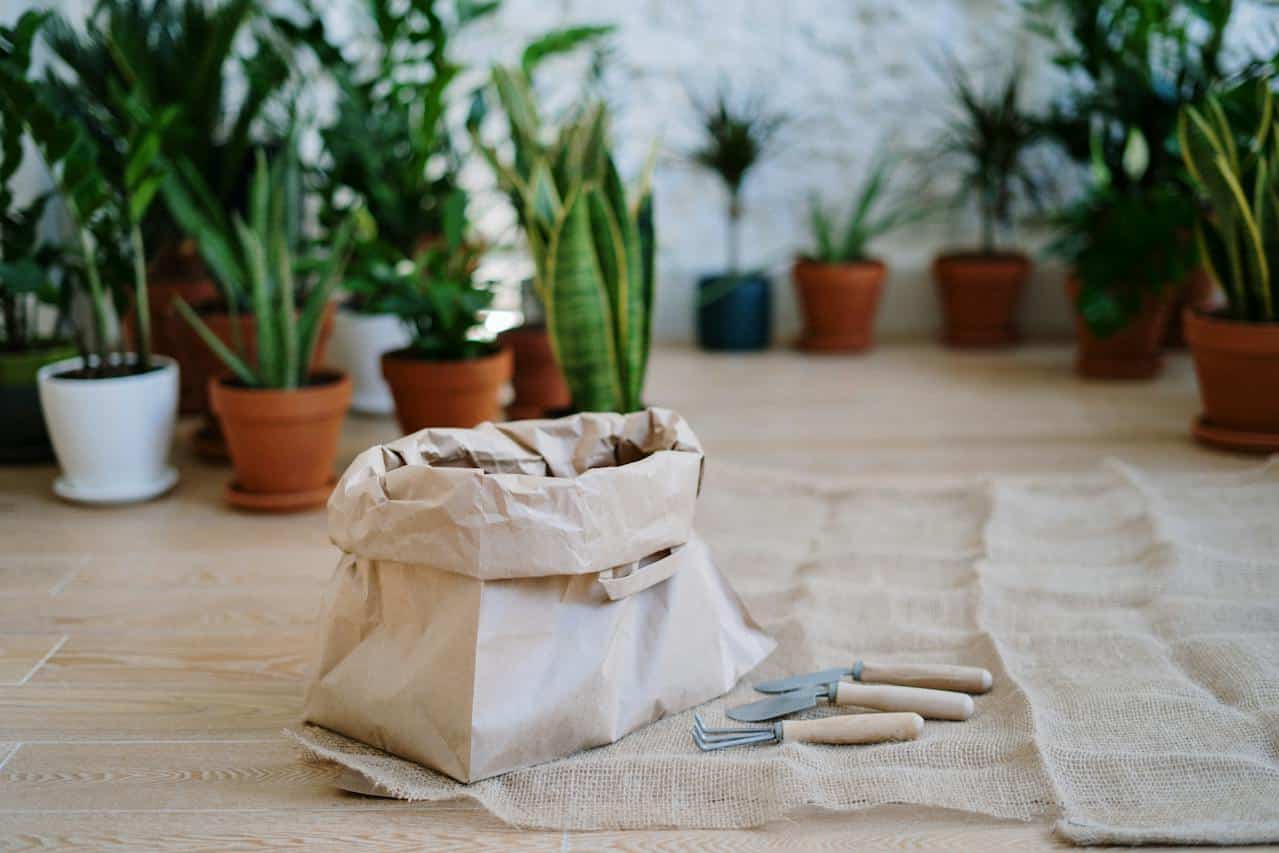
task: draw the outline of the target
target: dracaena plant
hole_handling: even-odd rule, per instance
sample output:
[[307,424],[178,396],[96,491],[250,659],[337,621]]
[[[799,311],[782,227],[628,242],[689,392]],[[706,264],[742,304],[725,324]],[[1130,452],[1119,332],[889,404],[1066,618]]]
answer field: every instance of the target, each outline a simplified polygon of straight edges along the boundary
[[740,222],[743,214],[742,191],[747,178],[765,155],[785,119],[782,115],[771,111],[759,97],[736,97],[726,84],[721,86],[713,100],[706,103],[694,102],[703,128],[704,141],[693,153],[693,161],[718,176],[726,189],[727,255],[729,276],[737,276],[740,269]]
[[[119,93],[123,113],[114,125],[116,136],[108,153],[97,141],[92,124],[83,112],[63,110],[59,93],[65,85],[51,71],[44,79],[29,78],[30,42],[25,34],[21,40],[8,42],[0,56],[0,99],[6,117],[16,117],[29,135],[53,179],[56,190],[75,227],[79,243],[71,279],[81,284],[88,297],[91,330],[77,328],[77,340],[85,360],[84,375],[94,377],[150,370],[150,327],[142,224],[164,178],[159,142],[176,113],[173,109],[156,110],[133,93]],[[131,308],[135,320],[134,358],[128,359],[111,335],[111,321]],[[16,30],[29,34],[42,26],[44,14],[30,12],[21,19]],[[123,276],[116,258],[127,258],[130,273]]]
[[1024,110],[1020,102],[1021,69],[1014,66],[996,90],[982,90],[959,63],[951,61],[948,70],[952,114],[932,155],[932,161],[952,165],[961,180],[953,202],[957,206],[975,203],[980,224],[980,251],[987,255],[995,253],[998,234],[1012,227],[1017,202],[1021,199],[1038,206],[1041,180],[1026,156],[1042,136],[1042,124]]
[[1201,105],[1186,107],[1179,121],[1178,132],[1181,152],[1196,187],[1206,202],[1195,230],[1204,263],[1226,294],[1229,317],[1251,323],[1279,323],[1279,120],[1272,80],[1262,79],[1245,83],[1232,93],[1237,104],[1223,104],[1224,99],[1210,94]]
[[[59,15],[50,20],[45,41],[74,79],[56,84],[55,93],[62,111],[77,116],[96,144],[107,168],[121,168],[114,143],[130,120],[130,100],[144,104],[153,112],[174,111],[160,141],[161,153],[171,158],[180,157],[201,175],[212,196],[227,210],[243,210],[255,132],[277,142],[281,134],[268,126],[267,109],[292,75],[290,43],[253,0],[97,0],[80,33]],[[153,206],[144,224],[144,234],[157,257],[169,257],[184,237],[165,204]],[[253,48],[242,55],[236,48],[247,40]]]
[[179,298],[174,301],[175,308],[241,383],[254,388],[295,389],[306,385],[325,307],[346,263],[353,226],[349,220],[342,223],[330,237],[325,255],[305,259],[298,255],[290,224],[291,199],[298,165],[292,144],[272,162],[259,151],[250,189],[248,219],[232,213],[229,226],[190,185],[195,173],[187,169],[187,181],[172,176],[164,189],[178,220],[199,237],[201,251],[225,289],[233,330],[238,330],[238,305],[248,305],[255,324],[255,357],[250,357],[238,335],[229,346],[213,333],[191,306]]
[[842,227],[834,215],[816,196],[810,200],[810,224],[814,244],[808,257],[812,260],[824,263],[853,263],[869,260],[869,242],[924,216],[924,210],[888,195],[893,162],[882,158],[872,166]]

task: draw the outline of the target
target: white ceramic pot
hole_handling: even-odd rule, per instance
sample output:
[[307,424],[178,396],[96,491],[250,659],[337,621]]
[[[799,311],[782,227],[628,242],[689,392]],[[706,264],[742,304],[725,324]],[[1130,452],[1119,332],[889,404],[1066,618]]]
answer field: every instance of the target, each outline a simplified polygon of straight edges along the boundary
[[102,379],[71,379],[57,375],[83,366],[80,356],[43,366],[37,373],[38,389],[46,423],[62,473],[53,484],[54,493],[68,500],[92,504],[115,504],[148,500],[169,491],[177,482],[178,472],[168,461],[177,414],[179,383],[178,364],[166,356],[152,357],[160,368],[141,375]]
[[380,359],[384,353],[405,347],[411,342],[408,330],[398,317],[388,314],[365,314],[342,307],[335,314],[333,331],[326,361],[343,370],[352,378],[351,410],[359,413],[384,415],[394,413],[394,402],[389,389],[382,376]]

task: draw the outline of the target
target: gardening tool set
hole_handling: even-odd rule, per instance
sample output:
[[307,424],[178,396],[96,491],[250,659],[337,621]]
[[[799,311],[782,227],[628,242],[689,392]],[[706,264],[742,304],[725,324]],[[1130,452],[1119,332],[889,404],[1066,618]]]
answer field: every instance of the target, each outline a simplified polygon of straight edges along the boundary
[[766,722],[815,707],[822,700],[837,708],[851,707],[884,713],[863,713],[832,716],[814,720],[784,721],[765,727],[708,728],[697,714],[692,736],[698,748],[707,751],[746,745],[791,742],[838,744],[865,744],[916,739],[922,732],[925,719],[964,721],[972,715],[975,706],[969,693],[983,693],[991,689],[992,677],[988,670],[974,667],[942,665],[895,665],[870,663],[859,660],[850,668],[827,669],[756,684],[754,689],[769,696],[765,699],[727,709],[727,717],[740,722]]

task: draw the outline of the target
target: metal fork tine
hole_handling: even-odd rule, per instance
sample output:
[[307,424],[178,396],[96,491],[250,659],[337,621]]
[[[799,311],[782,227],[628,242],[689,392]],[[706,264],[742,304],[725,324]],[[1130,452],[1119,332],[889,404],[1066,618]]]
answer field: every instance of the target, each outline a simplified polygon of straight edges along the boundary
[[694,714],[693,740],[700,750],[707,751],[753,744],[770,743],[777,739],[774,727],[745,727],[715,728],[707,727],[699,714]]
[[697,746],[704,751],[708,751],[752,744],[759,744],[771,742],[773,738],[770,731],[759,730],[756,734],[740,736],[735,738],[712,741],[706,739],[698,732],[694,731],[694,740]]

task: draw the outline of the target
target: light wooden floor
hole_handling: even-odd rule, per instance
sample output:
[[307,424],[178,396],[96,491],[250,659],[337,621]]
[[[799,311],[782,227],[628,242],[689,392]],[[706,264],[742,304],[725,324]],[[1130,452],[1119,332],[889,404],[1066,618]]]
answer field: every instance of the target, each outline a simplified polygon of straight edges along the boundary
[[[685,842],[725,849],[798,849],[926,845],[978,849],[1051,845],[1048,825],[1001,822],[958,813],[897,807],[846,815],[805,815],[753,832],[536,833],[513,830],[466,803],[415,805],[354,797],[332,789],[333,771],[300,761],[278,731],[298,720],[305,642],[335,554],[327,544],[322,513],[287,518],[235,514],[219,501],[228,470],[202,465],[178,449],[183,481],[173,496],[128,509],[93,510],[61,504],[49,492],[52,468],[0,470],[0,845],[224,849],[268,844],[349,849],[365,845],[409,848],[671,849]],[[1173,356],[1163,378],[1151,384],[1088,385],[1072,377],[1066,347],[1030,347],[1011,354],[969,355],[917,345],[886,347],[864,357],[805,357],[788,351],[748,357],[708,356],[688,350],[660,350],[654,357],[648,398],[685,413],[705,442],[711,460],[730,459],[865,477],[914,480],[1087,469],[1109,455],[1179,469],[1236,468],[1253,461],[1197,448],[1187,438],[1187,422],[1198,406],[1187,356]],[[369,444],[396,434],[390,420],[353,419],[348,422],[340,464]]]

